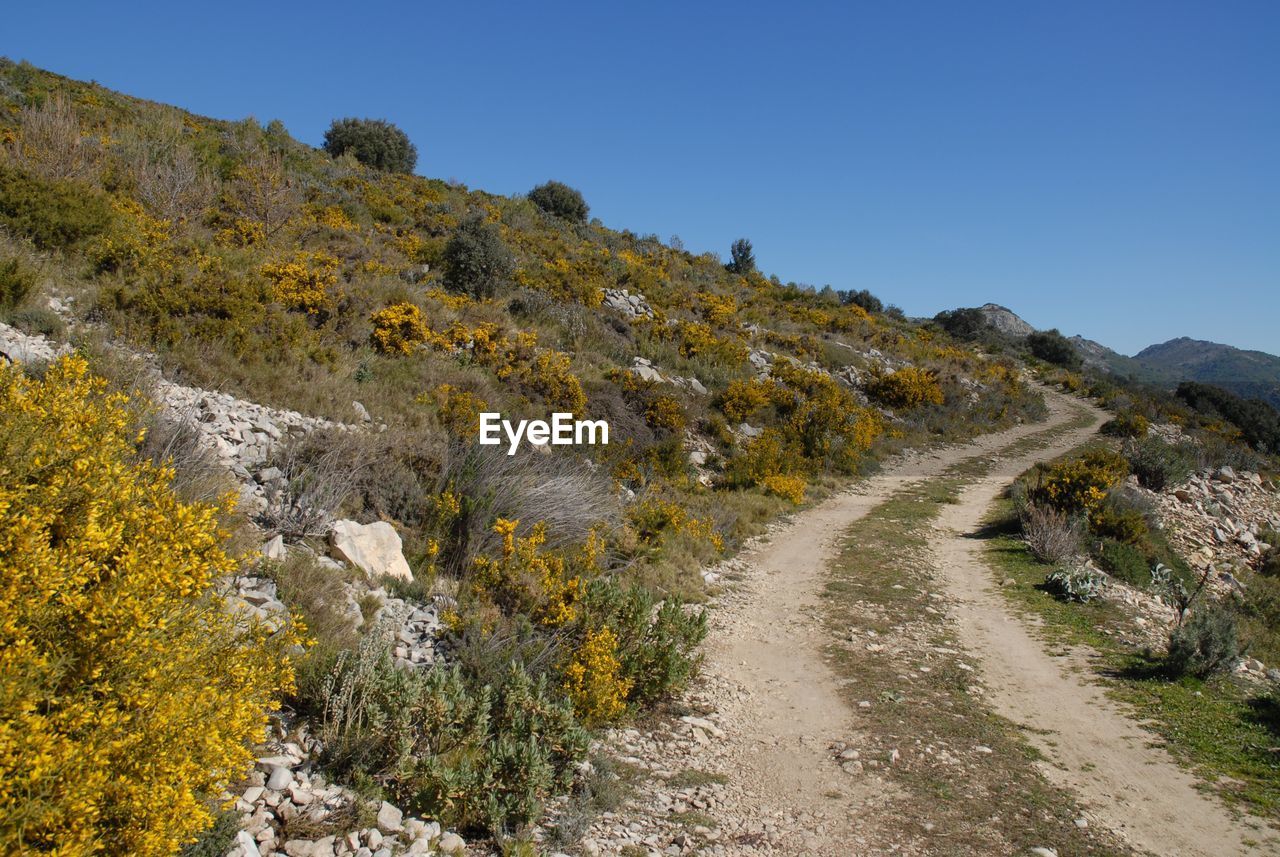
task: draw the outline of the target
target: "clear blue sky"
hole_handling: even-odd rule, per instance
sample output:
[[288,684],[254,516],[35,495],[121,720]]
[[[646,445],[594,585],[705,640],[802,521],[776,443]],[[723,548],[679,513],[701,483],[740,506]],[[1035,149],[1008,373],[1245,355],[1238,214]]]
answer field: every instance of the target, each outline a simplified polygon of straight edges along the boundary
[[579,187],[606,225],[682,238],[689,249],[721,252],[739,235],[753,239],[762,269],[786,280],[871,290],[916,316],[990,300],[1006,304],[1037,325],[1090,336],[1127,353],[1182,334],[1280,353],[1280,1],[1111,0],[904,1],[866,3],[599,3],[216,3],[21,3],[6,10],[0,53],[134,94],[223,118],[279,118],[300,139],[318,145],[331,118],[348,115],[385,117],[404,127],[420,148],[419,171],[499,193],[520,193],[550,177]]

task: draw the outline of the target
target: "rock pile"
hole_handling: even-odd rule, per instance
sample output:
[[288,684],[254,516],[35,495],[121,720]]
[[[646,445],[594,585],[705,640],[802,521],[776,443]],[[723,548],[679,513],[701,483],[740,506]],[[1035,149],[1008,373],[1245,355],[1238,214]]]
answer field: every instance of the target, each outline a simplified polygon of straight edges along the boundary
[[648,318],[653,318],[655,313],[643,295],[638,293],[632,294],[626,289],[607,288],[603,290],[604,295],[602,304],[605,308],[613,310],[630,319],[643,317]]
[[1258,538],[1264,527],[1280,531],[1280,496],[1275,485],[1265,481],[1256,473],[1224,467],[1216,470],[1201,470],[1184,483],[1160,493],[1143,491],[1156,505],[1162,525],[1169,533],[1174,546],[1194,565],[1203,568],[1212,563],[1220,570],[1241,569],[1256,564],[1267,548]]
[[263,748],[254,770],[244,782],[222,796],[241,816],[243,825],[226,857],[393,857],[397,855],[464,855],[466,844],[456,833],[443,831],[437,822],[408,817],[390,802],[372,806],[349,790],[329,783],[312,768],[322,751],[321,743],[301,724],[292,725],[282,718],[274,718],[270,728],[272,738]]

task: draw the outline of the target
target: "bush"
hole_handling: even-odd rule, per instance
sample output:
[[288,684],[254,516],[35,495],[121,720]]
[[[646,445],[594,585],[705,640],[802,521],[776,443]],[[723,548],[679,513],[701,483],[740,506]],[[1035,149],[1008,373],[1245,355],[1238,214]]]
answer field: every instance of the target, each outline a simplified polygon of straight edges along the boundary
[[1106,583],[1105,575],[1087,568],[1069,568],[1056,571],[1049,574],[1045,582],[1046,589],[1060,599],[1081,603],[1087,603],[1102,596]]
[[28,297],[35,287],[36,279],[35,273],[18,259],[14,258],[0,263],[0,311],[11,311],[18,307]]
[[1098,550],[1098,560],[1106,571],[1116,578],[1136,587],[1144,587],[1151,583],[1151,565],[1143,551],[1129,543],[1109,538],[1103,539]]
[[1146,417],[1133,411],[1127,411],[1119,414],[1114,418],[1104,423],[1100,430],[1104,434],[1116,437],[1129,438],[1144,438],[1148,433],[1150,424]]
[[442,260],[444,283],[451,290],[482,298],[492,297],[510,278],[514,270],[514,259],[501,237],[497,227],[478,217],[472,217],[462,223],[444,248]]
[[796,505],[803,503],[806,484],[802,476],[782,474],[773,474],[763,478],[763,487],[769,493],[790,501]]
[[375,635],[368,636],[357,651],[339,656],[324,687],[324,701],[319,734],[324,744],[326,764],[350,778],[366,776],[382,787],[391,799],[411,811],[438,819],[444,826],[501,833],[537,820],[545,800],[571,786],[576,765],[586,754],[588,736],[576,723],[570,705],[552,695],[545,679],[534,680],[516,663],[509,664],[503,680],[495,686],[469,687],[457,669],[403,670],[395,667],[388,642]]
[[994,329],[988,325],[985,314],[979,308],[961,308],[940,312],[934,317],[934,321],[951,336],[962,341],[975,341],[991,333]]
[[1103,503],[1111,489],[1121,482],[1128,473],[1128,462],[1118,454],[1103,448],[1089,450],[1077,457],[1055,463],[1039,472],[1037,483],[1027,492],[1030,501],[1071,514],[1080,512],[1091,513]]
[[1202,678],[1229,671],[1240,655],[1236,615],[1230,609],[1218,603],[1204,603],[1192,612],[1190,618],[1178,626],[1170,635],[1165,664],[1171,676],[1193,675]]
[[412,353],[419,345],[427,341],[430,333],[421,310],[418,306],[404,301],[387,307],[374,313],[371,317],[374,329],[371,336],[375,349],[382,353],[407,355]]
[[384,120],[370,119],[344,118],[333,122],[325,134],[323,148],[330,156],[337,157],[349,152],[362,164],[384,172],[412,173],[417,161],[417,150],[404,131]]
[[538,208],[554,216],[576,223],[585,222],[590,209],[579,191],[558,181],[549,181],[530,190],[528,197]]
[[770,403],[771,395],[771,385],[767,382],[752,378],[745,380],[735,380],[730,382],[719,398],[717,404],[730,422],[736,424],[749,420],[753,414]]
[[1145,545],[1151,530],[1146,517],[1142,510],[1135,507],[1122,496],[1123,492],[1116,491],[1110,494],[1106,500],[1092,511],[1089,516],[1089,523],[1092,530],[1096,535],[1137,546]]
[[618,637],[610,628],[604,626],[597,629],[588,629],[582,643],[574,654],[565,669],[564,687],[579,717],[589,724],[604,723],[615,719],[625,711],[627,696],[631,689],[631,682],[621,675],[622,667],[618,657]]
[[908,365],[889,374],[876,377],[868,382],[866,390],[871,398],[891,408],[904,409],[913,409],[926,404],[941,405],[945,399],[934,371]]
[[214,580],[237,569],[226,549],[219,508],[181,502],[170,487],[170,471],[133,459],[136,434],[124,396],[108,394],[79,358],[63,358],[37,383],[10,367],[0,368],[0,559],[0,766],[0,851],[170,855],[212,823],[211,799],[253,762],[247,744],[261,737],[265,716],[293,682],[287,649],[296,640],[287,629],[276,634],[230,614],[211,590]]
[[1033,356],[1050,363],[1069,368],[1078,367],[1082,362],[1081,358],[1074,345],[1057,330],[1053,329],[1048,331],[1038,331],[1028,335],[1026,343]]
[[1212,385],[1189,381],[1180,383],[1176,391],[1176,396],[1192,408],[1204,414],[1225,419],[1238,428],[1246,443],[1258,451],[1275,453],[1280,452],[1280,412],[1266,402],[1259,399],[1245,399],[1227,390]]
[[858,306],[869,313],[879,313],[884,311],[884,306],[881,300],[867,289],[856,291],[843,291],[838,293],[840,300],[842,304]]
[[1140,440],[1126,444],[1124,453],[1130,464],[1130,468],[1142,486],[1154,491],[1160,491],[1185,481],[1195,469],[1196,460],[1194,450],[1186,445],[1172,445],[1157,437],[1146,437]]
[[37,248],[44,250],[64,248],[105,231],[112,222],[112,211],[102,194],[86,185],[64,180],[44,180],[27,174],[10,166],[0,163],[0,224],[15,234],[30,239]]
[[1022,530],[1029,549],[1038,560],[1052,564],[1059,564],[1078,556],[1081,551],[1083,528],[1080,518],[1051,508],[1030,503],[1022,516]]
[[589,585],[583,604],[583,621],[589,627],[608,627],[614,629],[618,640],[617,655],[621,665],[620,676],[629,686],[627,702],[637,705],[651,704],[682,690],[695,673],[702,659],[697,650],[707,633],[706,612],[701,610],[689,612],[679,598],[667,598],[655,612],[654,596],[639,586],[624,588],[613,578],[598,578]]
[[751,242],[745,238],[741,238],[734,241],[731,246],[731,260],[726,266],[726,270],[732,273],[743,275],[752,274],[756,269],[756,263]]

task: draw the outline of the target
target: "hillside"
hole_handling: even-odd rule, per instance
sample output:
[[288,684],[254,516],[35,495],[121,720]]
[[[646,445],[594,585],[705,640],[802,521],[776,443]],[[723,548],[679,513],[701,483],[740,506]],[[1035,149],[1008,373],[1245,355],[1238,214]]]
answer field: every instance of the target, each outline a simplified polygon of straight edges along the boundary
[[[760,273],[743,243],[730,264],[587,219],[587,203],[566,187],[509,198],[407,173],[407,145],[335,156],[293,140],[280,124],[210,119],[4,60],[0,73],[0,349],[30,371],[4,370],[15,425],[36,425],[26,410],[66,433],[80,424],[60,418],[83,410],[86,427],[111,440],[96,459],[77,441],[48,447],[53,433],[25,432],[4,451],[9,472],[61,474],[117,475],[109,511],[84,517],[70,494],[24,495],[0,510],[85,553],[65,579],[96,569],[86,592],[116,585],[121,556],[226,548],[210,565],[191,565],[180,593],[244,619],[234,627],[209,613],[225,652],[273,652],[272,669],[220,672],[217,659],[181,655],[145,663],[197,733],[215,715],[230,731],[212,731],[204,763],[169,749],[181,777],[153,764],[152,747],[183,745],[180,733],[141,749],[107,736],[93,768],[149,788],[161,776],[178,811],[152,821],[145,801],[112,804],[112,792],[74,773],[78,732],[41,785],[74,778],[95,815],[49,791],[0,792],[0,816],[19,818],[38,797],[40,816],[16,828],[0,824],[0,842],[57,842],[75,828],[116,853],[165,854],[212,823],[218,790],[235,783],[244,822],[262,849],[343,834],[373,805],[361,843],[393,836],[443,849],[440,824],[475,837],[524,836],[548,804],[577,783],[590,732],[650,710],[686,686],[696,670],[707,619],[696,607],[714,589],[699,567],[731,553],[780,514],[832,492],[897,450],[1038,419],[1044,400],[1015,359],[990,357],[929,328]],[[86,619],[29,577],[9,582],[6,649],[28,659],[5,672],[45,677],[44,628],[62,627],[74,646]],[[482,411],[518,421],[564,412],[610,424],[608,445],[495,449],[476,444]],[[161,494],[187,528],[161,543],[144,528],[97,526],[97,514],[131,522]],[[84,650],[86,700],[139,681],[93,664],[133,664],[109,646]],[[170,616],[146,619],[150,599],[131,592],[128,637],[159,652]],[[218,712],[195,705],[204,682],[243,683]],[[259,735],[257,771],[240,780],[251,760],[235,736]],[[264,736],[261,720],[278,705],[283,712]],[[42,701],[57,682],[27,689]],[[4,768],[36,769],[25,756]]]

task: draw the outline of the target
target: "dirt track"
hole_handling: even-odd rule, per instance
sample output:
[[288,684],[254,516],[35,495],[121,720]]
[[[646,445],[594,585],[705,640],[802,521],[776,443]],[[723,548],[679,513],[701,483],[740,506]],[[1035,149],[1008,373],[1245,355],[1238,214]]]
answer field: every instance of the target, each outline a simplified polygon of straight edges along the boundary
[[[945,844],[932,845],[907,836],[900,842],[886,841],[886,833],[903,824],[891,782],[850,778],[832,758],[831,745],[863,730],[857,710],[848,704],[840,679],[823,654],[831,638],[819,616],[823,588],[845,530],[904,487],[939,477],[951,466],[982,457],[990,464],[985,477],[966,484],[958,504],[945,507],[928,541],[935,579],[948,590],[948,618],[991,691],[988,700],[1002,716],[1042,731],[1033,738],[1054,763],[1042,766],[1049,779],[1076,794],[1094,826],[1106,827],[1140,851],[1186,855],[1274,854],[1245,844],[1262,836],[1195,788],[1195,782],[1094,687],[1071,670],[1070,660],[1051,657],[1004,603],[981,556],[981,543],[970,538],[1002,488],[1029,465],[1076,447],[1094,433],[1100,414],[1077,400],[1051,393],[1049,420],[980,438],[975,442],[905,459],[854,489],[795,516],[765,544],[744,555],[747,571],[715,613],[703,683],[725,729],[710,746],[693,748],[696,766],[726,773],[728,798],[711,813],[725,836],[717,853],[796,853],[820,855],[947,852]],[[1007,450],[1020,439],[1044,436],[1042,448]],[[1070,426],[1084,411],[1093,417],[1087,426]]]

